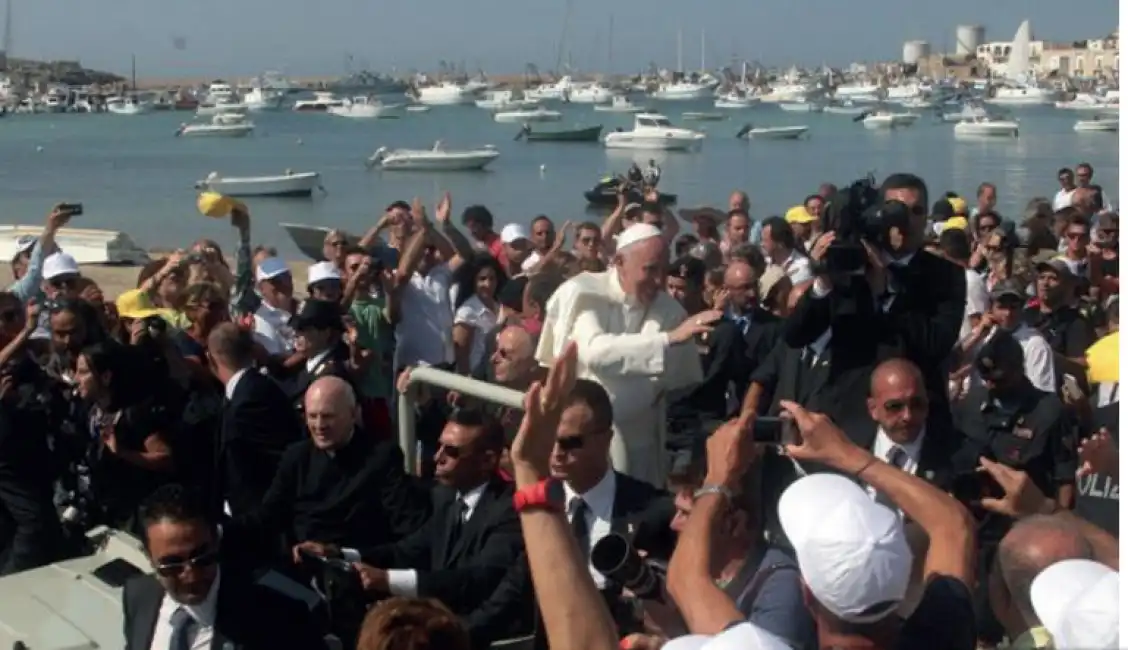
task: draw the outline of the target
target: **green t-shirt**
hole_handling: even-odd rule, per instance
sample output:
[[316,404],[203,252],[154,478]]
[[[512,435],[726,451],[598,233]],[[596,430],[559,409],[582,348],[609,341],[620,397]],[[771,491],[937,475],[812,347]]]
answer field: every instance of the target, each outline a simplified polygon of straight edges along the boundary
[[394,329],[387,317],[385,297],[374,297],[354,298],[349,310],[357,331],[357,342],[361,347],[373,351],[375,358],[357,384],[362,397],[391,399],[393,393],[392,362],[395,338]]

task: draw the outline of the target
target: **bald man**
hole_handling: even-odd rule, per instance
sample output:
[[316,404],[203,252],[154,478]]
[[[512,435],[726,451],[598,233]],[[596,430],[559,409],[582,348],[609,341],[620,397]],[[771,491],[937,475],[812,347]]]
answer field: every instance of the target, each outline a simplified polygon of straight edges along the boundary
[[523,326],[513,325],[504,328],[497,335],[496,347],[490,359],[495,383],[524,392],[541,373],[534,355],[535,351],[533,336]]
[[748,379],[760,364],[764,362],[778,341],[780,329],[780,320],[761,305],[759,291],[759,275],[749,263],[734,260],[725,269],[723,287],[728,297],[726,316],[737,328],[743,340],[743,358],[738,361],[743,368],[735,373],[740,378],[736,386],[738,399],[744,396],[748,386]]
[[357,427],[358,405],[352,386],[334,375],[314,380],[304,396],[304,414],[310,436],[286,449],[270,488],[259,507],[251,515],[236,520],[240,529],[255,531],[265,539],[284,538],[291,549],[287,559],[301,561],[299,549],[322,555],[330,555],[331,548],[370,546],[393,543],[423,525],[430,513],[430,494],[416,486],[405,473],[403,455],[396,442],[379,439]]
[[581,273],[562,284],[549,300],[536,358],[541,365],[549,366],[571,340],[578,344],[578,376],[600,383],[612,397],[616,429],[611,451],[615,470],[662,487],[666,478],[665,425],[666,393],[701,383],[703,370],[692,338],[709,331],[722,314],[712,310],[687,318],[684,309],[664,291],[668,250],[661,231],[653,225],[635,224],[620,234],[612,267],[603,273]]
[[1093,547],[1080,530],[1068,521],[1054,516],[1038,515],[1019,520],[1000,542],[994,564],[988,578],[988,596],[991,609],[1011,641],[1010,648],[1048,648],[1050,639],[1034,611],[1030,598],[1030,590],[1035,577],[1044,569],[1060,561],[1071,559],[1095,560]]

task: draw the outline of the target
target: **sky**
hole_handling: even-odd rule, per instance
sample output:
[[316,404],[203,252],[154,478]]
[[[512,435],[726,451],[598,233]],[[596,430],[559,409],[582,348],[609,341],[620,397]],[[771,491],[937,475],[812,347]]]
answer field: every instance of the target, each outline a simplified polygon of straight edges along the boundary
[[[899,59],[904,40],[929,40],[934,52],[953,49],[957,24],[981,24],[987,28],[987,40],[1010,41],[1022,20],[1029,19],[1036,39],[1063,41],[1104,36],[1118,25],[1117,0],[820,0],[699,0],[692,2],[665,0],[255,0],[0,0],[12,3],[12,55],[23,58],[80,60],[84,66],[128,75],[131,55],[136,56],[138,77],[186,77],[254,74],[271,69],[295,76],[344,74],[349,53],[354,67],[381,71],[437,70],[440,59],[497,74],[521,73],[528,62],[551,71],[566,22],[565,57],[580,71],[636,72],[654,62],[660,67],[676,68],[678,29],[682,30],[685,69],[699,69],[702,29],[705,33],[706,67],[715,68],[737,58],[772,65],[844,65],[851,62]],[[607,40],[613,18],[615,39],[612,53]]]

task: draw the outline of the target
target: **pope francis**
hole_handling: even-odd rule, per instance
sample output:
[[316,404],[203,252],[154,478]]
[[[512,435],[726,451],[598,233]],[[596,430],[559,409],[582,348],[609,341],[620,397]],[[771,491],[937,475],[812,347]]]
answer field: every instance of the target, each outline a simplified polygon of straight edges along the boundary
[[607,390],[613,406],[615,431],[611,449],[613,465],[619,471],[663,488],[666,478],[665,431],[665,393],[702,381],[702,366],[692,338],[709,331],[722,312],[709,311],[687,318],[684,309],[663,290],[668,253],[666,243],[659,228],[646,224],[636,224],[621,233],[611,268],[603,273],[583,273],[562,284],[548,302],[544,324],[536,355],[538,362],[548,367],[569,341],[578,343],[578,376],[596,381]]

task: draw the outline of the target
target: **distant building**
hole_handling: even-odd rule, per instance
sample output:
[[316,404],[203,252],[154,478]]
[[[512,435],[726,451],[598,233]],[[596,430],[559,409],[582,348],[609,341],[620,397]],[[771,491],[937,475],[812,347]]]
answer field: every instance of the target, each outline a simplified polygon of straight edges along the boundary
[[[1039,75],[1084,76],[1112,76],[1119,72],[1119,42],[1118,29],[1105,38],[1083,40],[1065,43],[1034,40],[1030,42],[1030,65]],[[1011,42],[989,42],[978,45],[975,56],[992,74],[1001,74],[1005,72],[1011,51]]]

